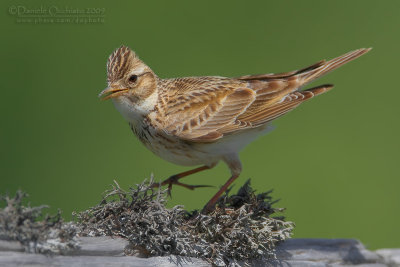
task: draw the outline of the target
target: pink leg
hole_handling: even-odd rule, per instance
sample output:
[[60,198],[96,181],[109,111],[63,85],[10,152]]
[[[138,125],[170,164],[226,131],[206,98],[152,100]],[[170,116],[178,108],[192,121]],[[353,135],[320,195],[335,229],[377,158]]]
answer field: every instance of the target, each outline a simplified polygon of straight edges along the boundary
[[202,213],[206,214],[213,210],[214,207],[216,203],[221,196],[228,188],[239,176],[240,175],[233,175],[221,188],[209,201],[205,206],[202,211]]
[[240,160],[237,154],[232,154],[224,157],[223,159],[227,164],[231,171],[232,175],[228,180],[221,188],[209,201],[205,206],[202,211],[202,213],[206,214],[212,211],[213,210],[215,205],[220,197],[239,176],[242,168]]

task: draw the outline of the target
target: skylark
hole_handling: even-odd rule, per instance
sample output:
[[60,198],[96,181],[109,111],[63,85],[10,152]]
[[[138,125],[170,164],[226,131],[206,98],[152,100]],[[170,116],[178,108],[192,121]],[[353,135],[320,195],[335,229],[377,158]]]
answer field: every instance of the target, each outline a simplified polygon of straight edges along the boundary
[[162,182],[161,185],[169,184],[169,191],[174,183],[192,189],[200,187],[181,183],[178,179],[204,170],[213,168],[220,160],[225,161],[231,172],[231,176],[228,180],[203,208],[204,213],[212,210],[218,199],[241,173],[242,167],[238,154],[240,150],[259,136],[265,134],[271,129],[270,122],[290,111],[308,99],[332,89],[333,85],[327,84],[304,90],[301,90],[305,85],[327,73],[367,53],[370,49],[362,48],[348,53],[329,61],[322,61],[300,70],[285,73],[273,74],[249,75],[233,78],[215,76],[160,79],[129,47],[121,46],[110,55],[107,64],[108,87],[98,95],[104,100],[111,99],[117,109],[129,123],[133,132],[147,148],[160,157],[175,164],[188,166],[199,165],[203,166],[174,175]]

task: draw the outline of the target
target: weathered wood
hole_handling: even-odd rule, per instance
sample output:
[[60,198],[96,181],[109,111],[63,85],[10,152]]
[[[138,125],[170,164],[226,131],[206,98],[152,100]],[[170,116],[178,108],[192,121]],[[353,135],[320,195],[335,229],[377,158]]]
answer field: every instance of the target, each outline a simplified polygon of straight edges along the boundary
[[400,266],[400,249],[380,249],[376,251],[377,254],[383,258],[385,263],[389,266]]
[[[126,240],[120,238],[100,237],[85,237],[79,239],[80,245],[80,249],[69,253],[66,255],[46,255],[25,253],[23,247],[18,243],[14,241],[0,241],[0,266],[118,266],[155,266],[159,267],[176,266],[210,266],[207,262],[194,258],[186,258],[177,256],[142,258],[130,256],[122,256],[124,249],[127,244]],[[262,261],[254,262],[254,266],[290,266],[294,267],[311,266],[367,266],[371,267],[392,266],[400,266],[400,249],[384,249],[374,252],[366,249],[359,241],[350,239],[290,239],[279,245],[277,249],[277,261]]]

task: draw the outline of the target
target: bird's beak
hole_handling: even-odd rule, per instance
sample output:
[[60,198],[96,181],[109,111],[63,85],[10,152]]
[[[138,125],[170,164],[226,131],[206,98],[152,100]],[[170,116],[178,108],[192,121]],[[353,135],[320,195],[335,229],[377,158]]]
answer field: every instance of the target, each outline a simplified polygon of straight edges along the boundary
[[114,88],[111,86],[102,91],[98,96],[102,100],[106,100],[108,99],[117,97],[121,95],[129,89],[125,88]]

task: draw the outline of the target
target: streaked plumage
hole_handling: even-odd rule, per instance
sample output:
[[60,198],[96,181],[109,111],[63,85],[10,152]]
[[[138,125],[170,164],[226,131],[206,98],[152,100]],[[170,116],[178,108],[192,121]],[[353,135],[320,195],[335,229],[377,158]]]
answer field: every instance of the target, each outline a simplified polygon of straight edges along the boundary
[[206,77],[191,77],[168,79],[161,79],[127,47],[122,46],[110,56],[107,64],[108,86],[100,95],[106,99],[111,98],[116,108],[128,121],[134,134],[153,152],[164,159],[179,165],[205,165],[197,169],[170,177],[162,184],[178,184],[192,189],[196,187],[183,184],[177,181],[182,177],[214,166],[221,160],[225,162],[231,170],[232,176],[228,181],[206,206],[205,211],[210,210],[218,198],[239,175],[241,171],[241,165],[238,154],[241,149],[256,138],[270,130],[269,122],[290,111],[306,100],[330,90],[334,85],[324,85],[301,91],[300,89],[310,82],[371,50],[369,49],[359,49],[329,61],[322,61],[301,70],[277,74],[248,75],[234,78],[212,76]]

